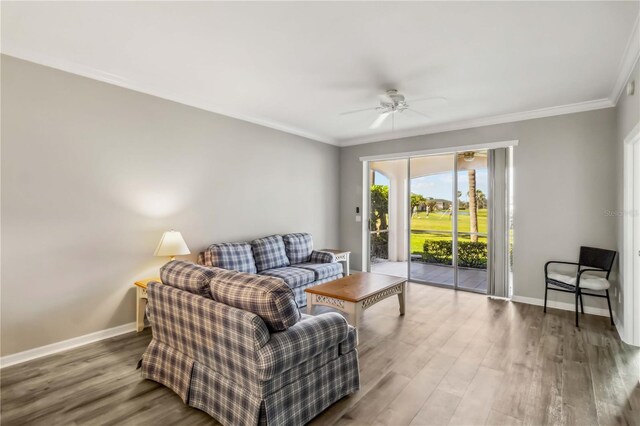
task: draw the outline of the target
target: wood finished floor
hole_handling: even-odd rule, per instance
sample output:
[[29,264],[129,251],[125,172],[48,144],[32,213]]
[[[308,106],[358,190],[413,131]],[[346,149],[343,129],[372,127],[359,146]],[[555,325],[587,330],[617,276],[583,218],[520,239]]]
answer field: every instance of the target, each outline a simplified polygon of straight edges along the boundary
[[[366,311],[360,334],[361,391],[337,402],[313,421],[313,425],[342,425],[361,424],[384,425],[493,425],[544,424],[595,425],[640,424],[640,350],[623,344],[606,318],[584,315],[578,331],[573,325],[572,313],[552,309],[544,316],[540,307],[490,300],[480,295],[414,284],[409,284],[406,317],[399,317],[397,299],[391,297]],[[149,329],[140,334],[132,333],[1,370],[1,425],[25,425],[124,424],[128,425],[217,424],[207,414],[183,405],[177,395],[153,382],[142,380],[134,366],[150,340]]]

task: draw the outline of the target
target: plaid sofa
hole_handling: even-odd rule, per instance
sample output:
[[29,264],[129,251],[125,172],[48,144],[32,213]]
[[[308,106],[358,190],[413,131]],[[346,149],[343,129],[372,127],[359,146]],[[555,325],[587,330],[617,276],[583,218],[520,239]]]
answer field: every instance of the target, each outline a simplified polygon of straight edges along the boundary
[[225,243],[213,244],[198,255],[198,263],[205,266],[214,267],[281,278],[293,290],[296,302],[300,308],[306,306],[306,298],[305,289],[312,286],[337,279],[343,277],[343,268],[332,253],[313,250],[313,240],[311,234],[305,233],[293,233],[284,235],[274,235],[254,240],[249,243]]
[[186,262],[172,261],[161,269],[162,284],[153,282],[148,285],[148,311],[153,337],[143,356],[142,377],[161,383],[174,391],[186,404],[205,411],[224,425],[303,425],[339,399],[360,389],[356,330],[338,313],[328,313],[316,316],[301,315],[290,308],[295,305],[292,291],[278,279],[205,267]]

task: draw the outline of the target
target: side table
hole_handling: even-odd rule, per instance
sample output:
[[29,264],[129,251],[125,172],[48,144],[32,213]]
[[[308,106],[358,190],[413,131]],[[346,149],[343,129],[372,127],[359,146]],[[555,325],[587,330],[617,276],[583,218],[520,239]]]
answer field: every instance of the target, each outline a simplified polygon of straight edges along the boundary
[[148,300],[147,295],[147,286],[149,282],[161,282],[160,278],[150,278],[137,281],[134,284],[136,288],[136,331],[141,332],[144,328],[145,313],[146,305]]
[[322,249],[318,251],[332,252],[335,256],[337,261],[344,263],[344,275],[346,276],[350,275],[350,251],[341,250],[337,249]]

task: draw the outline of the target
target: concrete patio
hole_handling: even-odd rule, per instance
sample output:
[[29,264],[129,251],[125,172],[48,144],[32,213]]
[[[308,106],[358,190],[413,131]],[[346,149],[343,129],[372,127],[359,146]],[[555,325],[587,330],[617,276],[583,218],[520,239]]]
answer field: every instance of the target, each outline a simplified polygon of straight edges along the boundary
[[[420,262],[412,262],[411,267],[411,279],[431,283],[453,286],[454,282],[454,269],[448,266],[428,264]],[[459,287],[476,291],[486,293],[487,289],[487,270],[468,268],[459,268],[458,275]],[[407,277],[407,262],[397,262],[385,261],[387,262],[371,263],[371,272]]]

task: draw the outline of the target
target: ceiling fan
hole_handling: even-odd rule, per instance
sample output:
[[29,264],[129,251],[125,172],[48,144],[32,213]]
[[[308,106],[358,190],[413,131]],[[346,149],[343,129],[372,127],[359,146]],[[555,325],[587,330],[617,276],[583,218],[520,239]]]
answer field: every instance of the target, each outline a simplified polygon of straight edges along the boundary
[[[410,111],[425,118],[430,119],[431,117],[410,107],[406,100],[404,95],[400,93],[395,89],[390,89],[380,96],[380,105],[376,107],[356,110],[341,113],[340,115],[346,115],[374,110],[379,112],[378,116],[370,126],[370,129],[378,129],[390,115],[392,119],[392,131],[395,126],[395,115],[403,113],[405,111]],[[437,100],[446,102],[446,99],[442,97],[432,97],[428,98],[415,99],[410,102],[414,103]]]

